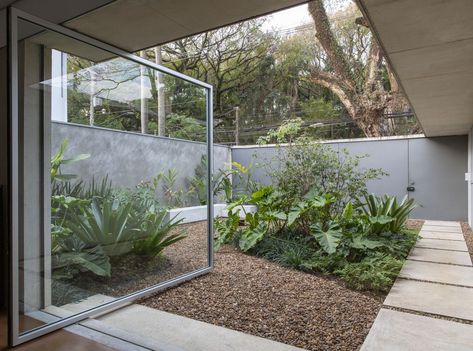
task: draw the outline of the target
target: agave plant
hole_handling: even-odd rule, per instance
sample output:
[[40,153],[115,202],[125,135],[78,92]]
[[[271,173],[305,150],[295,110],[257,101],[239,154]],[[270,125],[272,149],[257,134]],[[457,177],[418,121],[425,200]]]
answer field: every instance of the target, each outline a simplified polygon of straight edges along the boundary
[[134,252],[139,255],[155,257],[161,254],[164,249],[172,244],[185,238],[182,232],[177,234],[169,234],[172,229],[182,222],[182,219],[176,221],[174,217],[167,221],[166,219],[167,211],[162,211],[150,214],[146,220],[142,224],[139,236],[141,239],[135,241],[133,247]]
[[400,203],[398,202],[396,197],[385,195],[382,197],[378,197],[372,194],[368,195],[365,195],[365,202],[362,207],[363,211],[369,220],[372,233],[377,234],[384,232],[390,232],[395,233],[399,232],[407,220],[409,215],[417,206],[414,200],[405,196]]
[[113,201],[98,198],[94,198],[91,203],[90,207],[85,209],[83,213],[74,213],[67,222],[66,227],[75,235],[87,245],[87,247],[101,246],[106,255],[110,257],[124,254],[131,251],[138,229],[128,223],[132,204],[122,205],[117,200]]

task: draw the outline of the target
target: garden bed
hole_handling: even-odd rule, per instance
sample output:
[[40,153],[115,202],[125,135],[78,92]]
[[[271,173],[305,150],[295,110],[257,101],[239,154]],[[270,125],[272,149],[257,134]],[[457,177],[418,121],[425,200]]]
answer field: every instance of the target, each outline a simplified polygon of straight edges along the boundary
[[[308,273],[287,268],[268,260],[243,253],[229,245],[224,245],[215,255],[215,268],[212,273],[195,279],[141,301],[144,305],[221,326],[311,350],[357,350],[363,342],[382,304],[385,295],[355,291],[347,288],[342,280],[331,276]],[[409,228],[421,229],[422,221],[409,221]]]
[[165,281],[195,270],[207,267],[208,263],[208,256],[207,221],[203,221],[180,225],[172,229],[170,234],[186,232],[186,238],[164,249],[163,255],[153,258],[131,254],[113,258],[112,265],[112,273],[110,278],[97,276],[89,272],[83,272],[74,279],[72,288],[69,283],[64,283],[64,288],[68,287],[68,295],[58,291],[57,297],[63,300],[54,301],[56,305],[60,305],[80,300],[92,295],[101,294],[113,297],[120,297]]

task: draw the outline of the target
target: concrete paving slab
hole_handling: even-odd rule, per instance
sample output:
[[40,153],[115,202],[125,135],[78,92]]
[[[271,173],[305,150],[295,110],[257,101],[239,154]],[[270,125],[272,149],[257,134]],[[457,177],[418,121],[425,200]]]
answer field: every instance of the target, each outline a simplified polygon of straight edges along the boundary
[[456,228],[458,227],[439,226],[428,226],[424,225],[421,229],[421,233],[423,231],[429,231],[446,232],[457,233],[462,234],[462,230],[460,227]]
[[154,340],[170,345],[183,351],[230,351],[241,350],[264,351],[302,351],[302,349],[292,346],[221,327],[176,315],[139,305],[132,305],[98,318],[99,320],[117,328],[123,329],[128,333],[132,333],[145,339],[149,343]]
[[464,238],[462,234],[456,233],[443,232],[427,231],[423,231],[419,233],[420,238],[432,239],[453,240],[464,241]]
[[415,261],[407,260],[403,266],[399,275],[399,277],[435,282],[473,287],[473,267],[459,266],[435,263]]
[[435,249],[450,250],[454,250],[459,251],[468,252],[468,250],[465,242],[463,241],[440,240],[434,239],[420,238],[415,245],[415,247],[430,248]]
[[430,283],[401,279],[397,279],[385,300],[384,305],[404,308],[416,311],[432,313],[444,316],[464,319],[473,321],[473,289],[442,284]]
[[429,226],[448,226],[461,228],[461,226],[459,222],[451,221],[442,221],[430,220],[426,220],[425,222],[424,220],[424,225]]
[[472,266],[472,262],[470,256],[468,252],[452,251],[432,249],[416,247],[410,252],[409,259],[420,261],[426,261],[440,263],[453,264],[469,266]]
[[465,324],[422,316],[418,315],[385,309],[381,309],[364,343],[361,348],[362,351],[419,351],[471,351],[473,343],[473,325]]

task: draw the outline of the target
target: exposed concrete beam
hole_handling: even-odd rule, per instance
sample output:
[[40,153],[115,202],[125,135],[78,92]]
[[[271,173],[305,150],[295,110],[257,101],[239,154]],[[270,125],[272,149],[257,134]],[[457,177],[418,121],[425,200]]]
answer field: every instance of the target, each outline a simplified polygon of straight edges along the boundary
[[369,20],[375,36],[380,43],[400,82],[427,136],[467,134],[473,122],[473,0],[415,0],[356,0],[365,16]]

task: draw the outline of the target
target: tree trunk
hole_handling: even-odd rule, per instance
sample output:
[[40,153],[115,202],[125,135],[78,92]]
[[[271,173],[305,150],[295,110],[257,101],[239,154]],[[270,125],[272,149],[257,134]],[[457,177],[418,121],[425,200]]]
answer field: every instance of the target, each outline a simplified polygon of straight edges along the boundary
[[[165,98],[164,83],[163,74],[158,71],[156,75],[157,81],[158,118],[158,136],[165,136],[166,111],[165,110]],[[154,48],[155,54],[155,63],[162,66],[162,56],[161,45]]]

